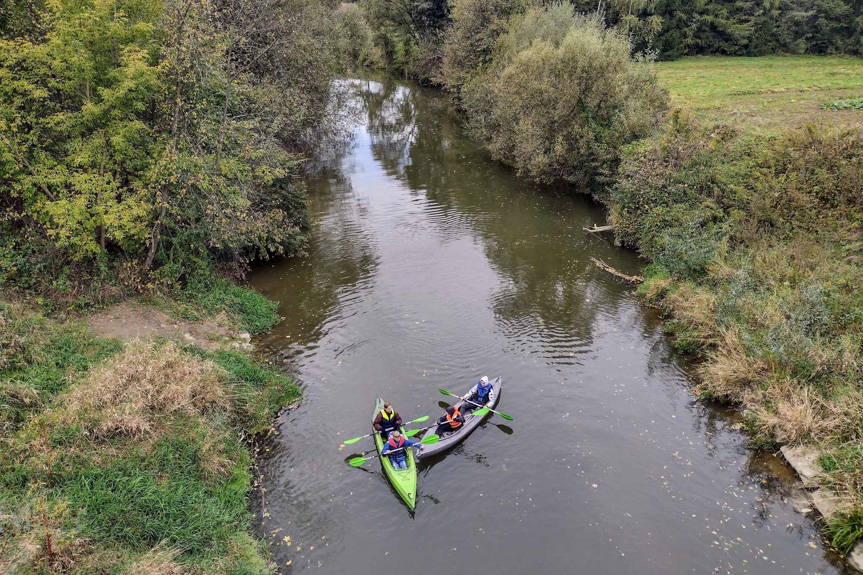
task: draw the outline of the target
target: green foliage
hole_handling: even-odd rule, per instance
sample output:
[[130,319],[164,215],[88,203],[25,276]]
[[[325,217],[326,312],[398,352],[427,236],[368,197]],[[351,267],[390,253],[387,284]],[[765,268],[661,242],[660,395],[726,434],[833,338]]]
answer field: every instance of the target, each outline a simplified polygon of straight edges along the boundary
[[407,76],[423,79],[429,79],[429,74],[436,65],[439,37],[448,19],[449,3],[445,0],[363,0],[359,3],[363,14],[371,29],[375,51],[371,59],[376,66]]
[[851,513],[839,513],[826,522],[826,530],[830,538],[832,545],[841,552],[846,554],[851,552],[857,542],[863,538],[863,513],[859,512],[853,512]]
[[452,0],[451,23],[446,31],[443,52],[442,73],[446,86],[452,91],[458,93],[464,84],[491,65],[494,46],[498,38],[506,32],[510,16],[523,12],[528,3],[523,0]]
[[44,286],[35,280],[39,258],[74,268],[71,278],[86,283],[97,275],[112,276],[106,269],[134,262],[145,272],[168,266],[156,279],[170,283],[215,263],[226,263],[241,272],[248,260],[301,253],[306,243],[305,193],[297,178],[312,129],[324,122],[330,81],[339,61],[335,53],[339,29],[333,17],[335,2],[257,0],[214,3],[179,0],[62,0],[42,6],[33,1],[0,12],[0,185],[7,191],[0,206],[0,282],[23,288]]
[[[761,441],[782,443],[808,441],[830,446],[850,444],[829,454],[823,462],[831,483],[862,498],[859,458],[863,400],[860,373],[863,325],[859,230],[863,205],[859,191],[863,158],[863,135],[860,131],[809,126],[767,136],[701,124],[686,113],[674,113],[664,131],[647,144],[629,147],[615,188],[607,198],[618,238],[654,261],[639,292],[650,301],[664,306],[675,314],[671,325],[681,349],[704,354],[701,389],[705,395],[741,403],[752,413],[752,426]],[[830,524],[836,546],[844,549],[859,536],[859,515],[856,511]]]
[[[179,550],[179,556],[166,555],[164,559],[190,569],[216,573],[268,573],[265,548],[250,537],[247,497],[251,481],[251,456],[241,438],[244,434],[267,431],[279,410],[301,395],[299,389],[276,368],[257,363],[249,354],[231,350],[172,349],[173,363],[159,364],[169,347],[129,347],[113,361],[104,361],[122,348],[119,343],[93,339],[80,324],[62,324],[15,306],[4,306],[0,321],[0,390],[4,390],[29,369],[36,368],[61,374],[61,384],[39,401],[30,401],[25,415],[12,424],[4,418],[2,430],[4,448],[0,455],[0,508],[4,513],[2,524],[5,535],[27,541],[44,528],[30,519],[41,508],[58,511],[50,529],[56,529],[54,544],[69,570],[96,568],[107,573],[135,567],[147,552],[162,545]],[[101,393],[136,395],[135,385],[117,384],[118,379],[154,370],[150,383],[172,377],[172,373],[159,373],[178,363],[197,363],[191,379],[177,380],[159,393],[182,395],[181,387],[204,385],[210,393],[223,397],[208,408],[209,394],[197,410],[177,409],[170,396],[149,405],[155,413],[137,413],[151,419],[152,426],[144,433],[120,431],[96,436],[93,425],[131,415],[130,410],[102,410]],[[38,572],[42,555],[37,553],[29,567]],[[224,285],[214,300],[231,295]],[[91,385],[99,393],[77,394]],[[97,363],[105,363],[98,371],[86,371]]]
[[203,354],[203,356],[213,361],[229,373],[239,404],[237,408],[241,415],[241,424],[243,428],[254,434],[260,433],[270,428],[274,418],[280,410],[301,396],[301,391],[289,378],[272,366],[264,365],[253,360],[247,354],[230,350],[222,350]]
[[196,320],[224,313],[228,315],[234,325],[253,334],[262,333],[274,325],[278,319],[277,305],[253,290],[219,278],[199,277],[189,283],[175,293],[175,299],[166,302],[169,307],[173,307],[178,314],[188,319]]
[[116,542],[137,550],[147,550],[162,541],[181,546],[191,555],[203,555],[217,552],[237,526],[247,527],[248,516],[245,497],[251,477],[248,471],[248,454],[239,461],[226,479],[211,487],[204,481],[201,466],[201,441],[204,431],[199,429],[196,437],[176,437],[164,440],[155,445],[151,453],[122,457],[108,465],[87,467],[64,475],[54,491],[76,510],[78,528],[82,535],[99,540]]
[[[673,59],[686,55],[735,55],[754,56],[779,53],[803,54],[860,53],[859,25],[863,14],[863,6],[854,0],[696,0],[619,1],[612,0],[607,3],[606,20],[609,25],[621,28],[631,35],[638,50],[654,50],[661,59]],[[589,10],[592,3],[576,2],[578,8]]]
[[824,105],[825,109],[836,111],[841,110],[863,110],[863,98],[857,98],[855,99],[850,99],[831,102]]
[[354,4],[349,4],[345,9],[338,12],[335,36],[337,44],[336,53],[340,58],[340,69],[347,71],[360,67],[374,65],[374,45],[372,35],[372,30],[359,8]]
[[616,32],[604,30],[596,21],[576,16],[568,4],[559,4],[547,9],[533,9],[511,19],[506,33],[498,39],[491,67],[468,81],[462,90],[462,99],[474,133],[486,142],[494,157],[516,167],[519,172],[543,182],[568,181],[584,187],[612,178],[622,145],[647,134],[667,105],[667,95],[657,84],[648,63],[631,61],[629,42]]

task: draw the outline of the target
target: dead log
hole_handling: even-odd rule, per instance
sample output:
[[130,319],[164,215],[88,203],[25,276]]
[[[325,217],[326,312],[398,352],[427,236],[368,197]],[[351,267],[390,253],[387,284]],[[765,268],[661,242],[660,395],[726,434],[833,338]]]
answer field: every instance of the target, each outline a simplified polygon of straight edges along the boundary
[[632,276],[624,273],[595,258],[591,258],[591,260],[597,267],[618,278],[633,284],[641,284],[646,280],[641,276]]
[[584,231],[592,233],[596,233],[608,231],[613,231],[614,227],[612,225],[598,226],[594,224],[593,228],[583,228]]

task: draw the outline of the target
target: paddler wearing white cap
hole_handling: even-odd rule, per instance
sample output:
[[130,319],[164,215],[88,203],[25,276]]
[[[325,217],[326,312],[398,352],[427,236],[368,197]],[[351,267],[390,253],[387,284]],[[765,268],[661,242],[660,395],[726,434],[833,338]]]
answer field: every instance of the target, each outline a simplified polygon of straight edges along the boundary
[[494,403],[495,393],[493,385],[489,381],[488,376],[483,376],[476,385],[466,395],[461,397],[462,400],[466,400],[480,405],[484,405],[487,403]]

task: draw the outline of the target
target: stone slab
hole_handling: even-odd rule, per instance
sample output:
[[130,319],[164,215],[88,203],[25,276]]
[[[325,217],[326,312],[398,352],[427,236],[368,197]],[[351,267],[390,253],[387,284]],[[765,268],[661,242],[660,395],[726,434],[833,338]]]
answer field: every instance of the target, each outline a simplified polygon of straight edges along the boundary
[[863,542],[859,542],[853,549],[846,558],[846,561],[848,565],[857,571],[863,573]]
[[829,520],[834,515],[839,512],[849,508],[852,504],[849,499],[841,496],[831,490],[824,488],[816,490],[812,495],[812,500],[815,507],[824,518]]
[[814,449],[803,446],[792,447],[786,446],[782,446],[781,452],[787,461],[798,474],[805,485],[809,485],[813,483],[815,478],[821,471],[818,462],[820,456],[820,452]]

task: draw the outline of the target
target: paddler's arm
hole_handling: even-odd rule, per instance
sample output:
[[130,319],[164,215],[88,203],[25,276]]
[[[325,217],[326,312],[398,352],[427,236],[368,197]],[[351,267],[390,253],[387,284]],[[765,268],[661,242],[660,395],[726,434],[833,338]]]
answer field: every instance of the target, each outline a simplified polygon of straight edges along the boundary
[[478,395],[478,384],[477,384],[470,390],[464,395],[459,398],[463,401],[470,397],[474,395]]

